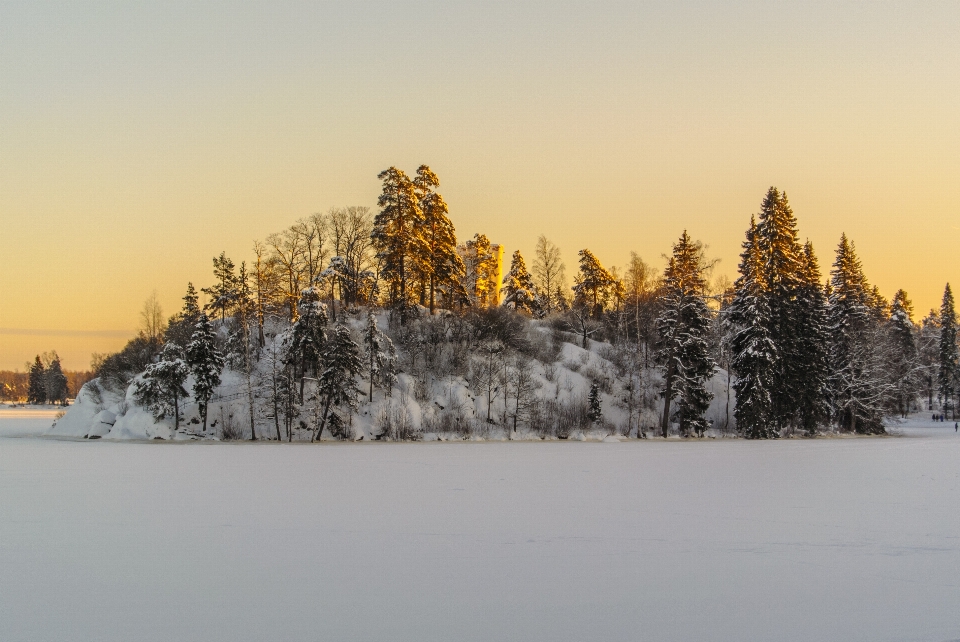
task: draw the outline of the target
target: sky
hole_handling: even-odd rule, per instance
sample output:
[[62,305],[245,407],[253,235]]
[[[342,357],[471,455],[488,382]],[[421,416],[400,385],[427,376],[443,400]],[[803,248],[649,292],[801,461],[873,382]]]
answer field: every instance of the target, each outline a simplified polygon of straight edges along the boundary
[[658,268],[683,229],[708,245],[720,273],[734,279],[744,231],[770,185],[786,191],[799,222],[801,238],[812,240],[825,273],[842,232],[854,241],[868,278],[890,298],[899,287],[909,292],[920,317],[940,300],[945,283],[960,281],[960,3],[580,2],[109,2],[16,2],[0,1],[0,369],[21,368],[36,353],[57,349],[68,369],[86,369],[91,353],[117,350],[135,333],[144,301],[155,290],[167,315],[178,310],[188,280],[199,288],[211,284],[211,258],[223,251],[237,262],[250,258],[252,243],[312,213],[346,205],[376,206],[379,172],[393,164],[412,174],[421,163],[432,166],[461,239],[480,232],[531,259],[536,238],[544,233],[562,249],[571,276],[579,249],[590,248],[607,266],[625,264],[632,250]]

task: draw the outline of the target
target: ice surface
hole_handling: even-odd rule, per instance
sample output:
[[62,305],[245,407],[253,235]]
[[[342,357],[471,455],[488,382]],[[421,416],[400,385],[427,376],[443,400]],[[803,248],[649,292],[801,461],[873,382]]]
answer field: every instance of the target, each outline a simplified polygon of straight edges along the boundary
[[[741,440],[516,443],[303,444],[133,443],[41,438],[0,439],[0,640],[209,641],[333,640],[466,641],[478,640],[837,641],[950,640],[960,638],[960,441],[951,423],[927,423],[920,418],[900,427],[901,437],[746,442]],[[0,417],[0,435],[40,432],[51,420]]]

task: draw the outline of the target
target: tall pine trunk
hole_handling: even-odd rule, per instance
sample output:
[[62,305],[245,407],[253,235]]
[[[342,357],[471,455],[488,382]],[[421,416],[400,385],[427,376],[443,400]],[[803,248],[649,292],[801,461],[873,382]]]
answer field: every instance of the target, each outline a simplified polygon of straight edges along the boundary
[[663,438],[668,438],[670,407],[673,390],[673,384],[675,376],[675,366],[673,357],[671,356],[666,375],[664,398],[664,407],[661,422],[661,430]]

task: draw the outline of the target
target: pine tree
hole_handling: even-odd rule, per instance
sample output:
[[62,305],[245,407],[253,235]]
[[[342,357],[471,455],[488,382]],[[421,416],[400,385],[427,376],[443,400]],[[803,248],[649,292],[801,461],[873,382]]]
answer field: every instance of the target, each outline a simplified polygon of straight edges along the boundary
[[193,394],[198,403],[202,417],[203,432],[207,432],[208,404],[214,392],[221,381],[221,374],[224,364],[224,359],[216,345],[216,335],[206,314],[201,312],[190,342],[187,347],[186,352],[187,364],[194,377]]
[[36,355],[34,363],[30,366],[29,381],[27,399],[29,404],[45,404],[47,397],[45,375],[45,369],[39,355]]
[[173,414],[175,421],[175,430],[179,430],[179,400],[188,394],[183,385],[189,373],[189,369],[183,358],[182,349],[175,343],[166,343],[159,360],[147,367],[141,378],[134,383],[134,398],[142,405],[150,409],[157,420],[165,418],[169,414]]
[[319,438],[330,416],[331,407],[336,407],[346,404],[352,408],[356,408],[356,399],[359,392],[355,379],[362,369],[359,346],[354,342],[347,327],[339,323],[324,346],[322,358],[323,370],[317,381],[317,403],[323,403],[323,410],[320,421],[312,440]]
[[62,370],[59,357],[54,351],[50,364],[46,369],[45,374],[45,391],[47,401],[64,405],[68,394],[67,385],[67,379]]
[[368,311],[367,325],[364,332],[363,339],[366,355],[369,390],[369,401],[372,403],[374,384],[389,389],[396,383],[396,351],[391,340],[379,330],[373,310]]
[[933,399],[936,389],[936,378],[939,362],[939,350],[940,328],[939,314],[936,309],[931,309],[921,323],[918,338],[918,351],[919,373],[923,393],[927,398],[928,403],[927,410],[933,410]]
[[868,304],[869,288],[860,263],[852,243],[842,234],[831,276],[831,292],[829,302],[828,327],[831,338],[830,353],[830,397],[836,421],[841,429],[866,434],[884,433],[882,422],[883,391],[881,378],[887,364],[878,363],[874,342],[875,337],[871,330],[871,310]]
[[599,387],[597,383],[592,383],[590,389],[588,399],[589,408],[588,413],[588,418],[594,425],[600,422],[602,418],[602,401]]
[[221,324],[225,319],[226,315],[233,305],[236,296],[237,282],[234,272],[235,264],[225,255],[224,251],[219,256],[213,259],[214,275],[217,283],[209,288],[205,288],[201,290],[211,298],[205,309],[219,312],[221,319]]
[[772,402],[771,388],[777,357],[777,348],[770,335],[770,310],[763,280],[764,263],[761,249],[756,242],[757,226],[753,218],[744,243],[739,270],[741,274],[735,284],[735,292],[728,316],[732,334],[731,349],[733,354],[731,368],[737,377],[733,387],[736,392],[736,402],[734,414],[739,432],[749,439],[776,438],[779,434],[771,422]]
[[465,272],[465,265],[456,248],[457,244],[454,226],[450,220],[448,207],[441,195],[433,190],[440,184],[438,179],[426,164],[417,169],[417,178],[413,179],[417,190],[418,200],[424,219],[422,228],[425,256],[418,262],[422,271],[421,279],[429,292],[429,303],[430,315],[434,314],[437,289],[447,289],[461,280]]
[[377,257],[382,263],[381,274],[390,281],[390,299],[393,304],[405,307],[408,302],[408,285],[417,273],[424,273],[423,259],[428,253],[423,233],[424,217],[417,195],[417,185],[401,170],[391,167],[377,175],[383,184],[378,203],[381,210],[374,220],[374,227],[371,236],[377,252]]
[[484,307],[494,304],[498,287],[497,278],[498,262],[491,243],[485,235],[477,233],[472,239],[465,241],[465,287],[473,305]]
[[597,258],[587,249],[579,251],[579,271],[573,288],[574,296],[574,307],[587,307],[594,318],[601,316],[604,308],[610,296],[610,291],[615,281],[612,275],[602,266]]
[[958,380],[958,367],[960,367],[960,356],[957,345],[957,318],[955,310],[955,303],[949,283],[945,287],[939,316],[940,320],[940,331],[938,373],[937,380],[938,394],[944,405],[944,410],[951,412],[955,417],[955,397]]
[[504,305],[512,305],[517,312],[522,310],[532,313],[536,311],[538,303],[538,295],[530,275],[527,270],[522,256],[518,250],[513,253],[509,274],[504,277],[502,291]]
[[817,260],[811,242],[806,242],[801,260],[800,285],[796,300],[794,323],[796,328],[793,346],[797,364],[793,371],[793,391],[797,425],[808,435],[815,435],[818,426],[829,418],[828,390],[830,337],[828,329],[828,307]]
[[[708,426],[704,415],[712,397],[706,388],[706,383],[715,370],[715,363],[710,353],[707,339],[711,324],[710,312],[705,299],[706,282],[703,272],[702,245],[691,240],[685,230],[674,248],[664,275],[662,309],[657,321],[658,336],[657,359],[663,371],[664,384],[661,394],[664,399],[664,407],[661,422],[661,432],[666,438],[671,415],[678,420],[682,435],[692,430],[701,433]],[[674,415],[670,413],[672,399],[677,401]]]
[[913,306],[906,292],[902,289],[897,291],[890,307],[889,330],[893,359],[891,365],[892,377],[894,382],[897,412],[904,418],[910,412],[911,402],[920,390],[918,354],[915,332],[915,325],[912,320]]

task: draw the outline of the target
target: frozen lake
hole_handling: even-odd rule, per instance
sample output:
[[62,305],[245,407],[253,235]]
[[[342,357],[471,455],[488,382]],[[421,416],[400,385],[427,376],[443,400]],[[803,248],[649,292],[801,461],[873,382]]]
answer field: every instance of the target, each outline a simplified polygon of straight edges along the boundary
[[687,442],[422,444],[154,444],[36,439],[53,417],[0,409],[0,640],[196,641],[351,640],[445,641],[500,640],[946,641],[960,638],[960,440],[951,424],[910,421],[899,438]]

